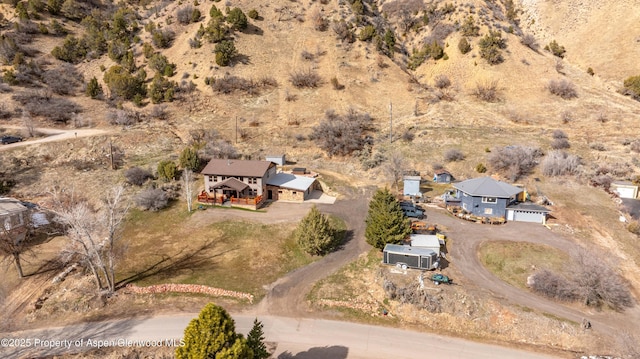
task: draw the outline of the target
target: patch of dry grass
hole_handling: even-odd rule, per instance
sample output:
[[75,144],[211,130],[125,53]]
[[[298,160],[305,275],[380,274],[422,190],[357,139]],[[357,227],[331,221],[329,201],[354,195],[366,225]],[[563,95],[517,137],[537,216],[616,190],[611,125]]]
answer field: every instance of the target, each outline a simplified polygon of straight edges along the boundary
[[569,255],[555,248],[544,245],[522,242],[489,241],[482,244],[479,249],[479,256],[483,265],[495,275],[511,285],[521,288],[526,288],[526,278],[538,268],[544,268],[553,271],[560,271],[567,264],[570,259]]
[[269,284],[288,271],[311,262],[312,258],[301,251],[293,235],[295,223],[269,225],[242,221],[228,221],[190,226],[190,216],[182,206],[175,205],[167,209],[157,212],[143,212],[135,209],[125,228],[124,237],[128,239],[128,247],[126,256],[120,266],[117,279],[123,283],[134,282],[141,286],[165,283],[199,284],[250,293],[259,299],[264,293],[263,286]]

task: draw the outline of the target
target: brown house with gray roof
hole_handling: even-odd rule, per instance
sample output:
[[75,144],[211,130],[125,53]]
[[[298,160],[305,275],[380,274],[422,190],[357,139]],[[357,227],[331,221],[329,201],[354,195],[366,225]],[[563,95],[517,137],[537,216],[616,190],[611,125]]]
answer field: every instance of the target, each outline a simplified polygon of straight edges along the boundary
[[276,175],[276,164],[270,161],[252,160],[212,159],[201,172],[204,177],[205,192],[211,197],[221,196],[221,198],[254,198],[258,197],[262,198],[267,192],[266,186],[268,179]]

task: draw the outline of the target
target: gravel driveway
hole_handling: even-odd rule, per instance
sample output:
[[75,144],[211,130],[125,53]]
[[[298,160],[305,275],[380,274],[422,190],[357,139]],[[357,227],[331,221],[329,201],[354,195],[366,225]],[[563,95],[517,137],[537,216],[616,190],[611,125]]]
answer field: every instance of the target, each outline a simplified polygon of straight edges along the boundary
[[535,295],[528,291],[513,287],[492,274],[480,262],[478,255],[478,248],[484,241],[493,240],[528,242],[547,245],[560,249],[570,255],[575,254],[579,248],[578,244],[566,236],[556,233],[539,224],[518,222],[510,222],[503,225],[492,225],[473,223],[454,217],[444,210],[428,207],[426,211],[427,221],[447,228],[446,235],[453,239],[454,244],[450,246],[448,258],[456,270],[460,271],[463,277],[458,282],[468,289],[488,295],[505,302],[536,309],[544,313],[548,313],[580,323],[586,317],[592,324],[594,329],[608,335],[622,331],[636,333],[640,332],[640,309],[636,306],[621,313],[617,313],[610,311],[598,312],[594,309],[587,311],[582,310],[576,306],[572,307]]

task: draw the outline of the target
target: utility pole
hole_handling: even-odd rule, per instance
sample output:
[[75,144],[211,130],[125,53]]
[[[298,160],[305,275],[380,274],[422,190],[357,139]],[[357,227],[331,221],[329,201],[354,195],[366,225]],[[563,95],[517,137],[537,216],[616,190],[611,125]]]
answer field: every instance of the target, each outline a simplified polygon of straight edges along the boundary
[[109,142],[110,158],[111,166],[112,170],[115,170],[114,161],[113,150],[112,141],[110,137]]
[[389,105],[390,121],[390,133],[389,138],[391,144],[393,140],[392,126],[393,124],[392,115],[392,104],[391,100]]

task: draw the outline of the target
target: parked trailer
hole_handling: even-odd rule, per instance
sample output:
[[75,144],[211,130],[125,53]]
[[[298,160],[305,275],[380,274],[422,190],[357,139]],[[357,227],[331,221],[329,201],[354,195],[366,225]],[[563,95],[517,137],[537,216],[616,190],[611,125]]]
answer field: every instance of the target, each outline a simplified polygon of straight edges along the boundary
[[403,269],[411,268],[429,270],[437,268],[439,265],[437,253],[429,249],[392,244],[386,244],[386,245],[383,251],[383,263],[398,266]]

